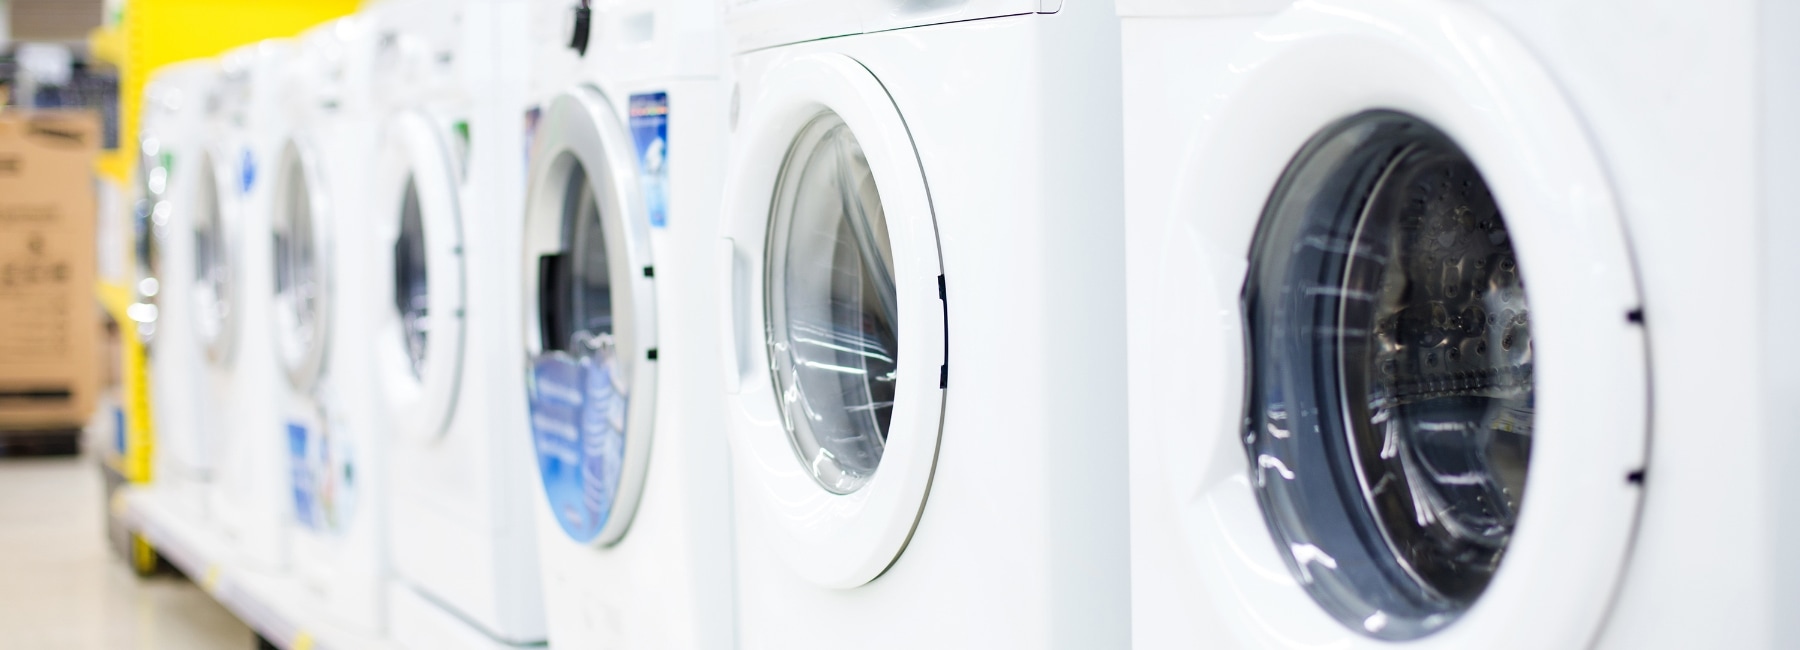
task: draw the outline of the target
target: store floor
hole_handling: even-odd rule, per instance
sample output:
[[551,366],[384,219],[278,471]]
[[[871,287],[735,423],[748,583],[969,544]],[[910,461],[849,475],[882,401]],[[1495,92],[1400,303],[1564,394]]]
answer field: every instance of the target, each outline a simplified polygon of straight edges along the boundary
[[0,647],[46,650],[77,649],[133,650],[241,650],[256,647],[253,633],[196,586],[176,574],[139,579],[108,546],[105,534],[103,483],[96,461],[90,457],[28,458],[0,458]]

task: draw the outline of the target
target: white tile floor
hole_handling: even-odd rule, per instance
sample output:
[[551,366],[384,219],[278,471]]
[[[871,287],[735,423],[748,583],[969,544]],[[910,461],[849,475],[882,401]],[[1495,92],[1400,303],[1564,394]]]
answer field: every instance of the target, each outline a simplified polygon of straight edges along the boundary
[[253,633],[196,586],[176,575],[139,579],[107,545],[102,475],[93,457],[35,458],[0,458],[0,647],[48,650],[77,649],[131,650],[247,650],[256,646]]

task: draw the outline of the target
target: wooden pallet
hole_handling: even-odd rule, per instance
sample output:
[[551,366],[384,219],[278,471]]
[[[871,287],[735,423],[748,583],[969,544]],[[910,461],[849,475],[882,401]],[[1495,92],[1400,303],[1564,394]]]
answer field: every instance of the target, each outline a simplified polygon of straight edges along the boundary
[[83,431],[79,428],[0,430],[0,457],[27,456],[62,456],[75,455],[80,452],[80,442]]

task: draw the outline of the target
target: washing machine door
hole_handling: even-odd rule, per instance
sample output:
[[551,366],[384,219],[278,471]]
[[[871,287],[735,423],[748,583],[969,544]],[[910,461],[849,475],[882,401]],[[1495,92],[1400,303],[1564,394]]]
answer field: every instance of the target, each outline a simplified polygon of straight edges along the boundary
[[[1247,451],[1257,464],[1256,484],[1271,530],[1285,547],[1316,549],[1294,560],[1307,588],[1328,611],[1380,638],[1401,640],[1419,637],[1455,620],[1482,595],[1507,553],[1526,495],[1537,403],[1531,305],[1506,218],[1476,165],[1450,138],[1413,115],[1372,110],[1331,126],[1306,147],[1277,186],[1251,254],[1251,270],[1244,294],[1250,357]],[[1317,566],[1313,554],[1334,559],[1333,566]]]
[[372,216],[379,260],[373,268],[390,270],[391,276],[377,279],[376,367],[395,430],[412,440],[436,440],[446,431],[457,402],[462,364],[465,286],[460,188],[463,149],[458,130],[424,113],[404,113],[391,120],[378,165]]
[[576,541],[607,546],[623,538],[634,516],[645,478],[654,430],[657,346],[654,268],[649,241],[650,220],[639,190],[638,159],[623,119],[600,92],[581,88],[554,99],[540,122],[529,179],[524,255],[527,303],[525,345],[531,372],[527,388],[538,468],[549,505],[565,533]]
[[202,150],[194,164],[197,174],[192,211],[193,283],[191,289],[196,333],[210,363],[223,368],[229,364],[232,354],[238,317],[235,301],[236,285],[232,263],[239,256],[232,242],[237,240],[239,227],[227,215],[234,215],[235,204],[228,193],[234,186],[228,180],[231,176],[211,150]]
[[777,538],[771,541],[798,574],[820,585],[847,588],[868,583],[898,560],[922,512],[935,466],[948,374],[944,288],[934,220],[921,166],[902,117],[875,77],[855,61],[840,55],[812,55],[781,63],[760,78],[744,81],[743,96],[759,98],[742,107],[726,199],[726,314],[730,314],[726,372],[736,406],[732,440],[742,474]]
[[168,280],[164,262],[164,242],[171,209],[167,194],[169,166],[160,139],[147,135],[140,143],[140,156],[138,197],[133,207],[134,245],[137,261],[135,289],[136,303],[129,314],[137,324],[138,334],[147,346],[147,353],[155,355],[159,349],[157,332],[161,323],[160,313],[162,284]]
[[1232,60],[1252,80],[1223,89],[1183,174],[1159,264],[1183,272],[1150,279],[1157,298],[1149,330],[1169,386],[1147,386],[1142,422],[1153,422],[1175,520],[1220,625],[1257,646],[1484,648],[1581,646],[1591,643],[1619,584],[1637,513],[1648,432],[1644,334],[1626,237],[1605,176],[1578,118],[1525,47],[1482,13],[1451,5],[1401,5],[1350,1],[1297,6],[1258,29],[1265,37]]
[[307,140],[296,138],[285,147],[277,166],[271,228],[273,240],[274,285],[273,318],[278,356],[291,388],[304,393],[312,391],[323,371],[330,334],[330,311],[333,307],[330,204],[316,152]]

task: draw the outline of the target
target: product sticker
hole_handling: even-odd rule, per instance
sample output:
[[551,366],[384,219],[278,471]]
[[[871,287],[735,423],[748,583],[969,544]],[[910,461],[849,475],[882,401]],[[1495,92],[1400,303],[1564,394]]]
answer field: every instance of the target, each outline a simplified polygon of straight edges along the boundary
[[296,521],[309,530],[320,532],[341,532],[349,523],[356,506],[356,472],[351,437],[342,434],[342,423],[332,416],[334,411],[321,402],[322,426],[311,426],[301,421],[290,421],[287,425]]
[[126,431],[124,411],[123,407],[114,407],[113,414],[114,450],[117,457],[123,457],[126,449]]
[[357,507],[356,461],[354,436],[350,435],[337,404],[330,384],[321,382],[315,390],[314,398],[318,404],[323,425],[315,429],[312,447],[315,451],[313,465],[317,512],[316,519],[326,531],[341,532],[348,526]]
[[256,159],[252,150],[245,148],[242,153],[240,161],[240,194],[247,195],[253,189],[258,173],[258,168]]
[[287,425],[289,457],[295,520],[307,529],[317,529],[319,523],[317,520],[316,489],[311,437],[308,429],[304,424],[290,421]]
[[577,541],[589,543],[599,535],[610,515],[619,485],[625,440],[625,426],[628,398],[615,374],[617,367],[608,335],[601,335],[601,344],[577,346],[587,348],[579,358],[560,351],[547,352],[534,360],[528,393],[532,431],[539,470],[549,504],[564,532]]
[[666,227],[668,204],[668,166],[667,133],[669,109],[666,91],[631,96],[629,100],[629,125],[633,138],[640,171],[640,181],[650,222],[653,228]]

